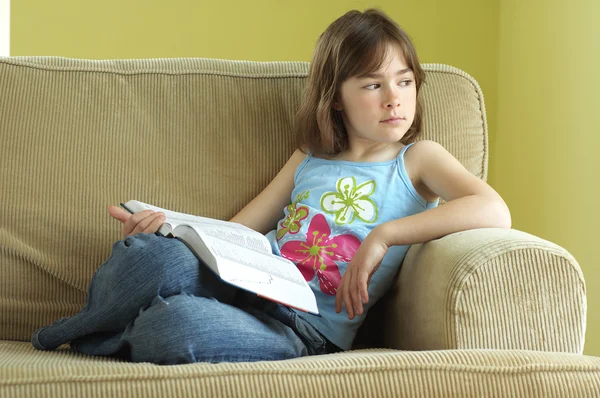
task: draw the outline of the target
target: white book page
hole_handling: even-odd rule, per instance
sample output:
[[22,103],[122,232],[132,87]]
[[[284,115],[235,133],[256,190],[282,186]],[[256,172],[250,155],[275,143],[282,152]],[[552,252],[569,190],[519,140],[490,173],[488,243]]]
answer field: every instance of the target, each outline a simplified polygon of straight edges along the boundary
[[[160,232],[164,234],[173,231],[179,224],[186,224],[201,229],[206,235],[253,250],[269,254],[272,252],[269,242],[263,235],[241,224],[187,214],[168,210],[138,201],[129,201],[126,205],[137,212],[146,209],[163,212],[167,218],[164,224],[164,232],[162,227]],[[139,208],[136,204],[141,205],[141,209]]]
[[270,254],[265,254],[255,251],[247,249],[241,246],[228,244],[219,239],[215,239],[207,235],[201,229],[195,229],[211,252],[217,258],[217,263],[220,267],[219,258],[235,262],[256,270],[281,278],[302,286],[307,285],[306,281],[296,266],[289,260]]
[[215,228],[213,227],[202,225],[201,230],[203,233],[213,238],[223,241],[248,249],[258,252],[267,254],[271,254],[272,250],[270,245],[266,238],[262,235],[259,237],[255,236],[256,231],[252,234],[247,233],[246,231],[238,228],[222,227]]
[[244,289],[257,294],[262,297],[297,309],[303,311],[318,315],[319,311],[315,296],[308,284],[304,285],[297,284],[285,279],[281,279],[246,266],[223,258],[219,258],[220,264],[221,276],[223,280]]

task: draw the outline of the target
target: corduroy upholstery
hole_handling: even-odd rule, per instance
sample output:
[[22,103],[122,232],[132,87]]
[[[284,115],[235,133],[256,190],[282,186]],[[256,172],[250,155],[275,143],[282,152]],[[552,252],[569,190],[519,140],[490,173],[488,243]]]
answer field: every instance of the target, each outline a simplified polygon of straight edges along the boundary
[[[0,396],[138,396],[364,396],[506,396],[514,393],[532,396],[600,396],[600,358],[583,356],[586,310],[585,282],[577,261],[563,248],[522,231],[493,229],[466,231],[411,247],[391,292],[371,310],[351,352],[285,361],[237,364],[167,366],[128,363],[76,355],[64,347],[55,352],[37,352],[28,341],[34,329],[79,311],[85,302],[88,284],[96,268],[109,256],[113,242],[120,238],[120,225],[105,212],[108,205],[136,199],[174,210],[223,219],[230,218],[266,186],[294,150],[291,128],[308,70],[307,62],[256,62],[207,59],[81,60],[53,57],[0,57],[0,371]],[[441,143],[477,177],[487,179],[488,142],[483,95],[476,81],[466,73],[446,65],[426,64],[427,80],[422,93],[426,108],[424,137]]]

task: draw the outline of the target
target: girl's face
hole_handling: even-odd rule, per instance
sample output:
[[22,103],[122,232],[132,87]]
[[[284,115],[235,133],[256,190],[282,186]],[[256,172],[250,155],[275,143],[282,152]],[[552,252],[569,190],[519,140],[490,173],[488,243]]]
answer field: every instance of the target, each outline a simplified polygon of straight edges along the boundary
[[[399,141],[409,129],[414,119],[416,104],[416,89],[413,72],[407,66],[402,53],[397,47],[389,47],[387,57],[380,69],[372,76],[357,76],[350,78],[343,82],[340,90],[341,102],[334,102],[334,109],[341,110],[344,123],[351,143],[362,142],[370,142],[386,144]],[[391,118],[399,118],[392,121],[387,120]]]

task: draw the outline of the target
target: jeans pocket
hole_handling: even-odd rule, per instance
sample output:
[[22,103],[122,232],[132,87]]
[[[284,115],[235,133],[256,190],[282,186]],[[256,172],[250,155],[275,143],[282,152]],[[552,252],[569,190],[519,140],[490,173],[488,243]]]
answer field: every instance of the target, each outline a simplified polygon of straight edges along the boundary
[[305,343],[309,351],[309,355],[320,355],[328,353],[326,340],[310,323],[299,316],[294,311],[290,311],[293,315],[293,320],[294,324],[293,329]]
[[[332,344],[307,321],[299,316],[296,312],[284,305],[270,301],[252,294],[244,293],[240,296],[238,296],[245,305],[254,307],[264,312],[293,330],[298,337],[307,348],[309,355],[319,355],[326,354],[330,352],[342,351]],[[331,347],[336,348],[332,351]]]

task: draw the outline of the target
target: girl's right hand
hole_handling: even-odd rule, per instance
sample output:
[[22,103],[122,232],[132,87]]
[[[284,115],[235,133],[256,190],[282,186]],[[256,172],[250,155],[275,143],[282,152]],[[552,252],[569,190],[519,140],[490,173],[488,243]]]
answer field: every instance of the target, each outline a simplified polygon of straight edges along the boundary
[[155,212],[152,210],[145,210],[135,214],[131,214],[118,206],[112,205],[107,208],[110,216],[123,223],[122,234],[125,237],[139,233],[154,233],[158,231],[164,222],[166,218],[165,214],[161,212]]

